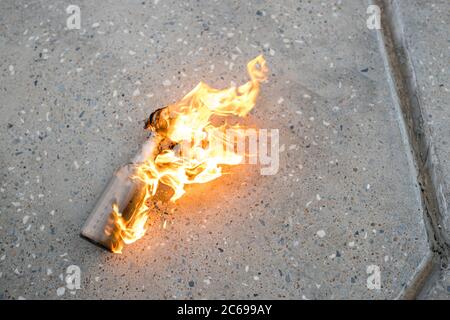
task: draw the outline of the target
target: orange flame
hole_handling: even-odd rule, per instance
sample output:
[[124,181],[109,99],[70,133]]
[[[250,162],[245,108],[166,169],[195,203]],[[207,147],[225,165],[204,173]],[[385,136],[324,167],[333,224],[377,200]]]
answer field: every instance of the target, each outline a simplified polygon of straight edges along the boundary
[[260,83],[265,80],[268,70],[264,59],[261,55],[247,63],[247,70],[251,80],[240,86],[220,90],[212,88],[201,82],[179,102],[168,106],[161,112],[159,121],[164,123],[163,129],[154,129],[160,138],[178,147],[168,148],[161,151],[155,157],[151,157],[137,165],[134,178],[141,182],[145,189],[145,193],[140,202],[128,217],[121,217],[117,204],[113,204],[113,229],[109,231],[112,241],[112,251],[120,254],[124,244],[132,243],[142,237],[146,231],[146,225],[149,215],[148,201],[157,191],[160,182],[168,186],[174,191],[171,201],[177,201],[185,192],[184,185],[198,183],[205,183],[222,176],[222,165],[235,165],[241,163],[242,155],[234,151],[233,142],[226,135],[224,131],[240,127],[227,125],[215,126],[211,123],[211,116],[233,116],[245,117],[254,106],[260,90]]

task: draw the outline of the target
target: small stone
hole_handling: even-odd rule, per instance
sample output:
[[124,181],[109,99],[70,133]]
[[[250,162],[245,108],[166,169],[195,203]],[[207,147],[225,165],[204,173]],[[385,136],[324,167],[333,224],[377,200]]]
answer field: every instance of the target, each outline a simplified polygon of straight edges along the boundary
[[65,287],[61,287],[57,289],[57,296],[61,296],[64,295],[65,291]]
[[323,230],[319,230],[318,232],[317,230],[317,235],[321,238],[323,238],[326,234],[327,233]]
[[28,222],[29,218],[28,214],[27,216],[26,214],[23,218],[22,222],[24,223],[22,224],[26,224]]

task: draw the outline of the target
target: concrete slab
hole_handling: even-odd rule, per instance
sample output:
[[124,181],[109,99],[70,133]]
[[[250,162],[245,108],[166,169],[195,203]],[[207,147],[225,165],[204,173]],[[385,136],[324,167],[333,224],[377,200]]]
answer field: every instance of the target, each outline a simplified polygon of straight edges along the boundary
[[[1,108],[0,131],[2,142],[0,238],[0,293],[3,299],[88,298],[333,298],[398,298],[430,258],[417,181],[400,116],[391,99],[375,32],[366,28],[366,3],[354,0],[343,3],[254,2],[228,1],[109,1],[100,7],[90,1],[80,1],[82,30],[65,30],[67,1],[54,3],[6,0],[0,3]],[[193,186],[176,205],[160,205],[145,238],[127,248],[122,256],[109,254],[78,237],[80,229],[113,171],[130,159],[144,138],[141,121],[153,110],[179,99],[201,79],[218,88],[246,80],[245,62],[262,52],[266,57],[272,73],[249,120],[262,128],[279,128],[282,149],[279,172],[273,176],[260,176],[258,166],[234,167],[229,175],[206,185]],[[68,288],[64,281],[69,265],[81,267],[81,289]],[[367,281],[376,268],[380,267],[381,290],[367,288]]]
[[[439,233],[438,241],[450,246],[450,191],[448,183],[450,176],[450,148],[448,144],[450,111],[447,105],[450,98],[450,90],[448,62],[450,61],[450,42],[448,28],[450,21],[450,3],[446,1],[422,1],[418,0],[409,2],[397,1],[392,1],[391,5],[395,13],[396,23],[401,32],[399,38],[404,58],[402,62],[407,65],[411,75],[411,84],[416,106],[419,110],[423,120],[421,129],[426,136],[428,163],[435,187],[440,213],[437,220]],[[434,299],[449,299],[448,271],[444,260],[444,269],[440,271],[440,275],[436,281],[429,279],[435,284],[427,284],[431,287],[421,298]]]
[[431,300],[450,300],[450,269],[447,267],[439,270],[430,278],[427,284],[423,290],[418,297],[418,299]]
[[403,44],[408,60],[402,61],[409,64],[412,70],[415,98],[424,118],[423,129],[431,146],[432,168],[436,175],[437,193],[443,215],[441,219],[441,227],[445,229],[446,240],[450,242],[450,191],[448,184],[450,177],[450,148],[448,144],[450,111],[447,105],[450,98],[450,91],[448,62],[450,61],[450,50],[448,26],[450,22],[450,3],[446,1],[425,1],[418,0],[409,2],[399,1],[394,1],[393,6],[396,11],[399,26],[402,32]]

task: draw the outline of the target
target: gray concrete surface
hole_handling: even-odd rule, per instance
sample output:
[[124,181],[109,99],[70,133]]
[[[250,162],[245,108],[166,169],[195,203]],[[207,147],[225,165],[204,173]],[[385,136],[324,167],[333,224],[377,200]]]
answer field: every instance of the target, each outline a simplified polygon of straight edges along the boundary
[[[170,298],[297,298],[302,299],[341,298],[385,299],[401,297],[431,260],[417,177],[400,112],[392,100],[376,33],[366,27],[367,3],[359,1],[336,2],[210,1],[108,1],[101,6],[89,1],[76,1],[81,8],[82,30],[67,30],[65,9],[70,2],[26,1],[0,1],[1,170],[0,209],[0,294],[3,299]],[[178,100],[201,79],[218,88],[246,80],[245,62],[262,52],[272,72],[248,121],[262,128],[279,128],[282,146],[280,171],[275,176],[260,176],[258,166],[235,166],[230,174],[208,184],[190,187],[186,195],[176,205],[160,204],[145,237],[115,256],[78,237],[81,227],[113,171],[130,159],[145,137],[141,122],[152,110]],[[67,266],[76,264],[81,270],[81,289],[71,290],[64,285]],[[381,290],[367,288],[367,267],[377,265],[381,272]]]
[[[450,110],[448,106],[450,99],[449,74],[450,48],[450,35],[448,27],[450,23],[450,1],[393,1],[393,7],[396,13],[397,25],[401,32],[401,40],[405,58],[403,62],[408,65],[411,75],[411,81],[417,106],[421,111],[423,119],[422,131],[426,134],[431,169],[441,213],[438,218],[438,228],[442,230],[440,242],[450,244],[450,191],[449,187],[450,175],[450,149],[448,139],[450,135],[449,121],[450,117]],[[422,298],[438,299],[450,299],[450,285],[448,281],[448,261],[443,261],[444,270],[437,272],[436,283],[429,291],[429,296],[423,294]]]
[[449,300],[450,290],[450,270],[448,266],[448,262],[448,260],[445,267],[438,269],[433,273],[430,276],[422,291],[420,293],[417,298],[424,300]]
[[[450,181],[450,151],[448,139],[450,135],[450,110],[448,106],[450,98],[450,89],[448,85],[449,76],[450,46],[450,36],[448,28],[450,21],[450,3],[446,1],[415,1],[411,2],[397,1],[399,10],[398,11],[402,20],[404,38],[414,73],[417,86],[417,98],[427,120],[426,125],[437,156],[436,170],[440,170],[442,174],[442,184],[439,196],[445,204],[445,209],[450,208],[450,191],[448,187],[448,181]],[[448,210],[443,217],[443,226],[450,233],[450,218]],[[420,16],[414,13],[420,11]]]

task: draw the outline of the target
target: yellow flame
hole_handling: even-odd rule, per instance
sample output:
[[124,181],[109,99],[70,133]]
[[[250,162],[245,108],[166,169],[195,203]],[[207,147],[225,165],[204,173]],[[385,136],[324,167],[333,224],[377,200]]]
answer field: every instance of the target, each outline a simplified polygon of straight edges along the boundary
[[167,112],[161,114],[166,124],[165,129],[155,132],[179,147],[162,150],[155,158],[150,158],[137,166],[134,178],[142,182],[146,191],[142,201],[128,217],[123,217],[114,203],[112,216],[114,223],[113,230],[109,232],[113,245],[112,252],[120,253],[124,243],[129,244],[141,238],[146,233],[146,225],[149,215],[148,201],[156,192],[160,182],[168,186],[174,191],[171,201],[177,201],[185,192],[185,185],[196,183],[206,183],[223,175],[221,165],[235,165],[241,163],[243,156],[235,152],[233,147],[234,141],[230,141],[224,132],[228,129],[240,127],[227,125],[215,126],[211,123],[211,116],[234,116],[245,117],[254,106],[260,90],[260,83],[265,80],[268,70],[262,54],[247,64],[247,70],[251,80],[238,87],[232,87],[221,90],[215,89],[202,82],[178,102],[167,107]]

